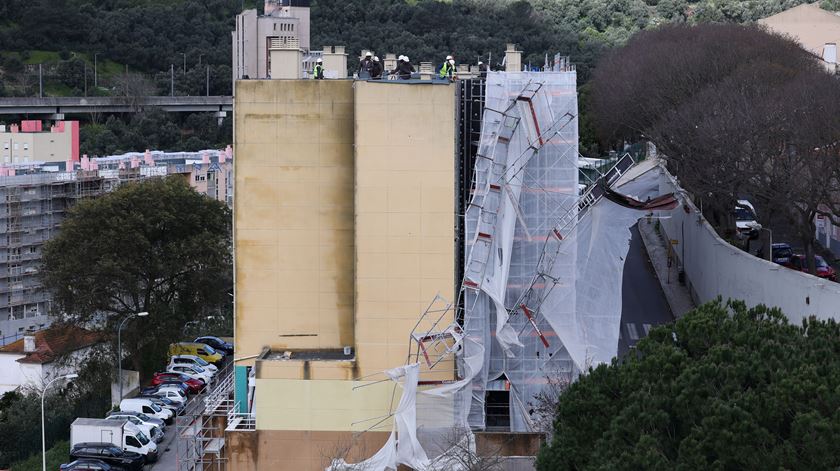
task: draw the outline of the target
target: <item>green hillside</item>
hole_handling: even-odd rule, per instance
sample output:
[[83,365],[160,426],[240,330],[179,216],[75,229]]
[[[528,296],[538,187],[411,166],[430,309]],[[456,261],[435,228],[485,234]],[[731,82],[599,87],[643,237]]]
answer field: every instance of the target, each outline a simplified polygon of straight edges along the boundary
[[[593,64],[605,49],[621,43],[637,31],[666,22],[697,22],[701,21],[750,22],[801,3],[805,0],[582,0],[312,0],[312,44],[317,48],[324,44],[345,44],[352,55],[363,48],[404,54],[417,59],[437,61],[450,52],[463,61],[474,62],[479,56],[500,59],[505,43],[516,42],[526,53],[524,60],[536,66],[543,63],[546,51],[568,54],[578,66],[580,79],[586,81]],[[91,58],[98,53],[103,80],[126,69],[143,74],[159,93],[168,92],[170,67],[181,70],[175,86],[184,94],[204,93],[207,64],[211,67],[211,87],[218,93],[230,92],[231,33],[235,14],[245,8],[261,6],[261,0],[5,0],[0,3],[0,45],[3,58],[0,80],[6,84],[6,93],[31,92],[31,88],[16,86],[19,73],[9,51],[28,54],[23,64],[45,63],[57,78],[61,63],[77,58],[91,66]],[[67,92],[76,92],[86,66],[76,61],[65,75],[76,81],[59,88]],[[824,7],[836,8],[837,0],[825,0]]]

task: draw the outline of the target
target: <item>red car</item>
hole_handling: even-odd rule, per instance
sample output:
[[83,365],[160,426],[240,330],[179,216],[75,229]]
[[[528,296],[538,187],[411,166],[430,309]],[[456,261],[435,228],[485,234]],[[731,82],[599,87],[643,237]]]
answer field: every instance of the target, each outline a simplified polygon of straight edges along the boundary
[[194,379],[180,373],[168,372],[159,372],[154,374],[151,383],[154,386],[158,386],[165,383],[179,382],[187,385],[190,393],[196,393],[200,391],[204,388],[205,384],[202,380]]
[[[816,275],[821,278],[827,279],[831,281],[837,281],[837,274],[834,268],[827,263],[824,258],[819,255],[815,255]],[[789,267],[796,270],[804,272],[808,272],[808,265],[806,257],[800,254],[795,254],[790,257]]]

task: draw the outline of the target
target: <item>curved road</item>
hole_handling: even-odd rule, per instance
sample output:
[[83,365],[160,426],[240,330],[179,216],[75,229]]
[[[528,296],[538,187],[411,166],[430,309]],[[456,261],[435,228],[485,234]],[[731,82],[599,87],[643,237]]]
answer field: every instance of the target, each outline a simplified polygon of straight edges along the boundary
[[632,237],[623,273],[622,292],[622,311],[618,352],[619,357],[623,356],[639,339],[643,338],[652,327],[674,321],[674,317],[666,300],[660,284],[643,243],[637,225],[631,228]]

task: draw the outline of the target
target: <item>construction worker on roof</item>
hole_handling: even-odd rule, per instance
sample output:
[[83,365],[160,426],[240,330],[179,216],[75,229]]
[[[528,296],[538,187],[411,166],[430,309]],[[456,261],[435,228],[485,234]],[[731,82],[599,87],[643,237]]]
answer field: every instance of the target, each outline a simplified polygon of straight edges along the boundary
[[370,71],[371,78],[377,80],[381,78],[383,71],[383,66],[378,56],[374,56]]
[[445,61],[442,65],[439,72],[439,78],[444,79],[448,78],[448,79],[452,80],[454,75],[455,67],[455,62],[453,57],[450,55],[447,56]]
[[488,70],[488,68],[486,64],[485,64],[481,61],[478,62],[478,67],[479,73],[481,78],[486,78]]
[[359,78],[371,78],[371,69],[373,62],[373,56],[371,52],[366,52],[365,57],[360,61],[360,65],[358,74]]
[[411,79],[411,74],[416,71],[411,64],[408,56],[400,55],[398,61],[397,68],[390,72],[391,75],[397,75],[399,79],[406,80]]
[[322,65],[323,61],[322,58],[318,58],[316,62],[316,64],[313,69],[313,78],[319,80],[323,80],[324,78],[324,70]]

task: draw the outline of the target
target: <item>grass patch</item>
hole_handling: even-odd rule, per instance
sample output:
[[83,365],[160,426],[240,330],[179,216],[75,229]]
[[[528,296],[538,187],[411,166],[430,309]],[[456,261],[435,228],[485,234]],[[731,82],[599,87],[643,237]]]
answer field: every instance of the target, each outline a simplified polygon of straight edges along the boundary
[[[50,470],[58,470],[61,464],[69,462],[69,458],[70,448],[69,441],[61,441],[56,443],[53,447],[47,450],[46,455],[46,467]],[[42,458],[40,452],[30,456],[25,460],[14,463],[10,466],[11,471],[38,471],[42,469]]]
[[30,57],[23,62],[26,64],[35,64],[56,62],[60,61],[59,53],[56,51],[34,50],[29,50]]
[[44,96],[63,97],[68,97],[77,96],[78,94],[74,89],[64,84],[57,84],[54,83],[50,84],[45,84],[44,89]]

